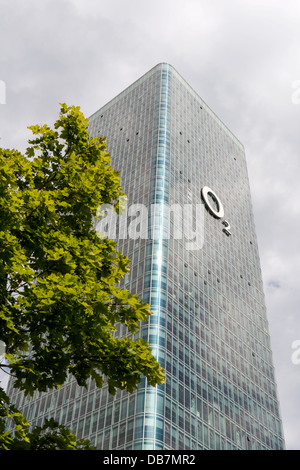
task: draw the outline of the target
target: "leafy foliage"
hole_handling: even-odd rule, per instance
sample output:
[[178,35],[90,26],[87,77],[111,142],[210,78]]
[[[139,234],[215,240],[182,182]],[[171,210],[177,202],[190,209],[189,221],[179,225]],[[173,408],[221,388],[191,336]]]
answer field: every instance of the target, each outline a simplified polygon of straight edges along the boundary
[[86,385],[88,378],[94,379],[98,387],[102,386],[105,375],[111,394],[119,388],[132,392],[139,382],[141,374],[146,376],[150,385],[161,384],[164,379],[164,372],[152,354],[147,342],[126,337],[118,338],[113,336],[117,322],[127,325],[129,333],[136,333],[140,321],[148,319],[151,313],[150,307],[136,296],[118,287],[119,280],[129,271],[129,260],[116,250],[116,243],[106,238],[99,238],[93,227],[99,205],[114,203],[117,213],[119,209],[119,198],[123,196],[118,174],[111,166],[104,138],[90,138],[87,128],[88,122],[78,108],[63,104],[53,130],[46,125],[30,127],[34,137],[24,155],[16,150],[0,149],[0,339],[4,342],[11,372],[15,377],[15,386],[32,395],[34,390],[45,391],[50,388],[62,386],[70,372],[80,385]]
[[[26,419],[9,400],[4,391],[0,387],[0,450],[95,450],[88,440],[81,439],[77,439],[68,428],[58,424],[54,419],[45,420],[45,424],[41,427],[36,427],[33,431],[29,432],[30,424]],[[15,432],[13,437],[11,432],[5,429],[6,419],[13,420],[15,427]]]

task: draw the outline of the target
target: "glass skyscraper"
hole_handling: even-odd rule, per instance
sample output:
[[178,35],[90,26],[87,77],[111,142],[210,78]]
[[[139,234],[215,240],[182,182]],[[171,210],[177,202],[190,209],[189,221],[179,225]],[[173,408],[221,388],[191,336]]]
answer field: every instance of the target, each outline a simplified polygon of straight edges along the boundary
[[[119,249],[131,259],[131,272],[121,281],[121,286],[138,295],[151,305],[153,313],[148,322],[143,322],[137,335],[149,341],[153,353],[166,371],[166,384],[153,388],[143,377],[137,391],[131,394],[120,390],[113,398],[105,386],[99,391],[91,381],[87,389],[78,387],[72,378],[59,390],[35,394],[33,398],[24,398],[23,393],[10,388],[11,396],[33,425],[41,425],[46,417],[53,417],[70,428],[79,437],[89,438],[100,449],[178,449],[285,449],[276,387],[258,251],[244,149],[238,140],[172,66],[163,62],[151,70],[90,117],[89,131],[92,136],[106,136],[113,167],[120,171],[122,187],[127,196],[128,224],[126,231],[118,224],[117,240]],[[129,213],[132,208],[146,208],[147,227],[143,224],[129,225],[140,220],[136,212]],[[116,335],[128,334],[125,327],[120,324]]]

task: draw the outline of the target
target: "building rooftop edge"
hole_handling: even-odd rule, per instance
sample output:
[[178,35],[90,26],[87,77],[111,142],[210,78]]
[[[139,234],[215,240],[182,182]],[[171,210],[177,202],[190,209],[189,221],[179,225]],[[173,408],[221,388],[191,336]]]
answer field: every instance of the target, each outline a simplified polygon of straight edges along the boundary
[[96,111],[90,115],[89,119],[93,119],[97,117],[97,115],[104,112],[107,107],[109,107],[124,94],[126,94],[140,83],[150,76],[158,69],[168,68],[171,69],[174,74],[190,91],[194,96],[197,99],[201,101],[201,103],[205,108],[226,132],[226,133],[230,135],[241,148],[245,151],[244,145],[228,127],[218,116],[207,104],[194,89],[182,76],[176,69],[174,66],[167,62],[159,62],[147,72],[141,76],[130,85],[124,89],[114,97]]

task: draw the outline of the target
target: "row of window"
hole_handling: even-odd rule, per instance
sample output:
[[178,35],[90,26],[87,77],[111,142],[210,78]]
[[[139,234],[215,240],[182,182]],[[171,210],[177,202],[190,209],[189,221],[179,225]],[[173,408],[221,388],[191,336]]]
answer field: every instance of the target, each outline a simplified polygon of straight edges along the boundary
[[[146,414],[153,411],[155,406],[156,410],[155,425],[149,423],[155,419],[153,415],[149,415],[148,422],[143,422],[143,416],[139,416],[135,422],[135,439],[142,438],[155,438],[161,440],[168,439],[167,435],[171,425],[177,434],[184,431],[190,439],[194,439],[196,445],[203,443],[201,434],[205,428],[215,435],[215,429],[219,430],[219,435],[233,440],[238,445],[242,445],[237,436],[248,434],[251,438],[252,444],[256,439],[263,442],[267,448],[272,440],[276,442],[276,446],[280,446],[280,439],[270,433],[244,412],[241,416],[241,411],[235,403],[229,402],[222,412],[219,404],[217,409],[217,400],[212,396],[191,398],[188,390],[179,385],[182,389],[179,393],[178,406],[175,399],[171,399],[154,390],[147,391],[141,390],[133,395],[121,400],[117,400],[107,397],[107,391],[103,388],[101,404],[102,408],[96,412],[100,403],[99,395],[86,395],[74,402],[69,398],[69,405],[64,405],[60,408],[52,405],[45,410],[47,418],[52,416],[63,424],[68,425],[81,438],[105,429],[104,435],[106,440],[110,440],[110,428],[116,429],[118,426],[118,445],[130,442],[133,437],[131,433],[131,425],[127,426],[133,419],[134,414],[143,409]],[[275,433],[277,429],[275,420],[269,425]],[[94,398],[95,409],[90,397]],[[164,438],[162,434],[166,422]],[[125,440],[125,433],[129,429]],[[207,442],[208,447],[213,444]],[[107,404],[106,398],[110,398]],[[41,409],[38,413],[41,417]],[[209,403],[214,403],[213,407]],[[209,401],[207,404],[206,397]]]

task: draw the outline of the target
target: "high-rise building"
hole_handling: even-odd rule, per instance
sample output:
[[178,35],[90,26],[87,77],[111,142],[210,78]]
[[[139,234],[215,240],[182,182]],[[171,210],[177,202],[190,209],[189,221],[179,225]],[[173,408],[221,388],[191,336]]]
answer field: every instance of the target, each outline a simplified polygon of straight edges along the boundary
[[[72,378],[60,389],[43,394],[37,392],[33,399],[23,397],[21,392],[10,390],[15,403],[23,409],[33,425],[42,423],[45,417],[52,417],[71,428],[77,436],[91,439],[94,444],[103,449],[285,449],[276,387],[258,251],[244,149],[238,140],[172,66],[162,62],[151,70],[90,117],[90,135],[106,136],[113,167],[120,171],[122,187],[128,198],[128,225],[117,224],[118,247],[131,259],[131,270],[121,285],[150,303],[153,313],[148,322],[143,322],[138,334],[149,341],[153,352],[165,369],[167,375],[165,384],[154,388],[143,377],[137,391],[132,394],[119,390],[113,398],[105,386],[99,391],[91,381],[87,389],[78,387]],[[128,334],[121,325],[116,334]]]

